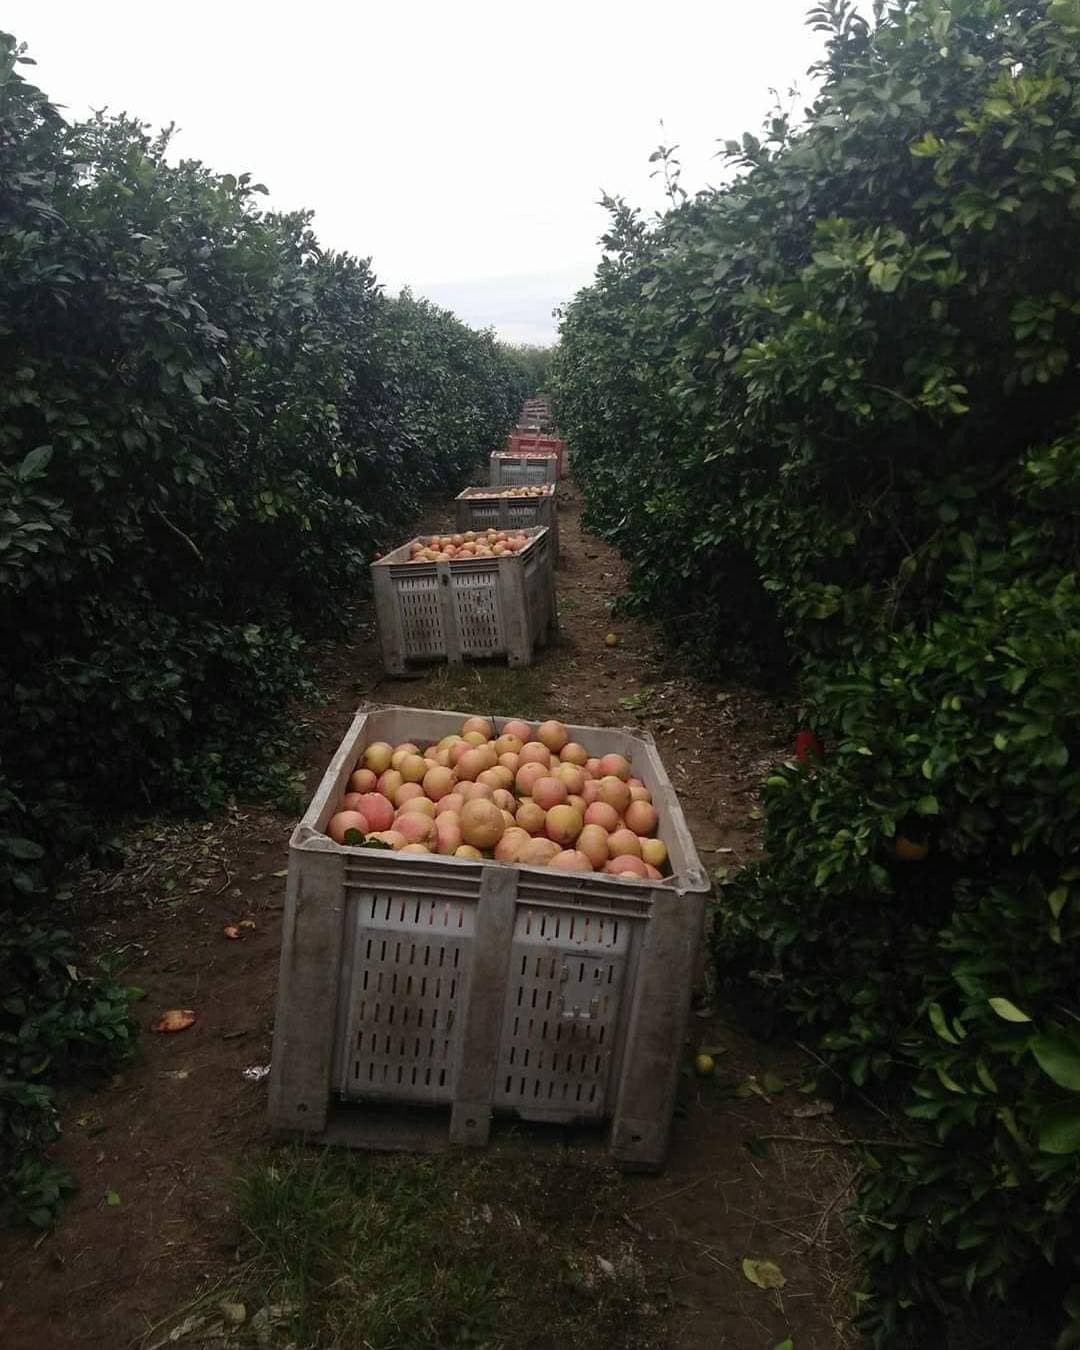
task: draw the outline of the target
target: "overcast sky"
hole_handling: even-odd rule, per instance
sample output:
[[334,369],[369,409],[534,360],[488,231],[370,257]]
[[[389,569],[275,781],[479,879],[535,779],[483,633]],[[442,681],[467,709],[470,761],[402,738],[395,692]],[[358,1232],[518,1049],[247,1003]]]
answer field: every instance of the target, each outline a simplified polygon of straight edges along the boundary
[[604,190],[652,210],[664,202],[647,157],[662,139],[681,144],[685,184],[690,190],[720,177],[716,140],[758,130],[774,99],[769,89],[811,91],[804,71],[822,52],[822,38],[803,26],[809,0],[668,0],[662,6],[587,0],[529,3],[311,0],[285,5],[273,0],[189,0],[182,6],[155,5],[149,0],[7,0],[0,22],[29,44],[38,69],[24,71],[74,118],[102,106],[181,128],[176,150],[224,172],[249,172],[269,186],[274,207],[314,209],[316,233],[325,245],[372,257],[376,273],[391,291],[405,284],[512,341],[548,342],[555,335],[552,309],[590,279],[607,216],[596,203]]

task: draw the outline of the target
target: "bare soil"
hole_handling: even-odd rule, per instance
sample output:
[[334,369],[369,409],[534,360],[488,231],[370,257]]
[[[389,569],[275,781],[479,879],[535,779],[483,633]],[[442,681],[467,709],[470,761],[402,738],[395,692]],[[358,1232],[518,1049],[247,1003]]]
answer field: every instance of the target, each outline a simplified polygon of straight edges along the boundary
[[[264,1084],[244,1080],[244,1070],[269,1062],[287,845],[293,816],[261,806],[241,804],[214,820],[131,822],[123,867],[76,878],[78,914],[90,949],[125,951],[125,978],[146,990],[140,1059],[102,1087],[70,1098],[56,1156],[80,1176],[81,1190],[53,1234],[0,1236],[0,1344],[8,1350],[98,1350],[157,1345],[170,1317],[204,1290],[227,1282],[237,1260],[238,1237],[230,1181],[269,1149]],[[855,1172],[833,1114],[805,1115],[811,1098],[796,1089],[815,1067],[802,1050],[756,1042],[728,1011],[699,996],[692,1022],[683,1095],[667,1171],[658,1176],[625,1179],[625,1211],[601,1216],[615,1241],[633,1244],[648,1287],[656,1345],[684,1350],[768,1350],[790,1336],[798,1350],[833,1350],[856,1343],[845,1324],[853,1281],[842,1216]],[[654,734],[707,869],[737,868],[755,854],[761,815],[756,785],[788,749],[793,728],[783,708],[744,687],[689,678],[644,624],[610,617],[626,578],[618,555],[582,530],[576,492],[563,487],[558,582],[563,638],[528,672],[438,668],[415,680],[382,679],[370,617],[353,642],[327,650],[322,665],[323,704],[299,711],[305,725],[304,769],[313,789],[360,700],[492,712],[488,697],[502,698],[505,713],[544,711],[582,724],[643,726]],[[760,1289],[745,1276],[743,1258],[775,1260],[787,1280],[781,1289]],[[198,1022],[182,1035],[154,1035],[148,1029],[163,1009],[196,1009]],[[690,1067],[695,1049],[716,1049],[717,1073],[698,1079]],[[252,919],[237,942],[223,936],[224,925]],[[446,528],[450,517],[440,512],[425,525]]]

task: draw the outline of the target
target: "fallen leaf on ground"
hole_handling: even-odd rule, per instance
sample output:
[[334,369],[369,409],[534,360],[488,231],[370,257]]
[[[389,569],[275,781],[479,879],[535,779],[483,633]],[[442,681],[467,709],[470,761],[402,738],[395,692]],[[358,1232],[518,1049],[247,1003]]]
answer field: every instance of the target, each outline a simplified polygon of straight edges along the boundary
[[118,1192],[112,1189],[107,1189],[105,1193],[105,1200],[107,1205],[111,1207],[118,1207],[121,1203],[121,1198]]
[[206,1314],[196,1312],[191,1314],[169,1332],[164,1341],[160,1341],[156,1345],[174,1344],[200,1330],[207,1324],[208,1318]]
[[244,919],[239,922],[238,928],[252,930],[256,927],[255,921],[248,919]]
[[744,1258],[741,1264],[744,1275],[750,1282],[763,1289],[783,1288],[786,1283],[786,1279],[778,1265],[770,1260],[758,1260],[750,1258]]
[[234,941],[240,939],[240,930],[238,925],[226,925],[223,929],[224,936],[228,939]]
[[157,1023],[153,1025],[152,1030],[161,1033],[173,1033],[185,1030],[192,1026],[196,1019],[195,1011],[188,1009],[172,1009],[165,1012]]
[[833,1103],[825,1100],[818,1100],[796,1108],[791,1112],[792,1116],[799,1119],[809,1119],[832,1114],[834,1109]]
[[219,1308],[226,1323],[231,1326],[239,1326],[243,1324],[247,1315],[244,1303],[226,1301],[219,1304]]
[[283,878],[287,877],[288,873],[288,869],[284,868],[276,871],[272,875],[276,878]]

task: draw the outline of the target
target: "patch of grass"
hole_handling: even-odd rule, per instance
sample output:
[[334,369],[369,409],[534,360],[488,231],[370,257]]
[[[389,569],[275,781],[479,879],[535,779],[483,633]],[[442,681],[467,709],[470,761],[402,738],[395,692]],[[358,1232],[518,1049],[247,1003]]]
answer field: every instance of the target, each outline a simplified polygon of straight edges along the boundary
[[618,700],[618,706],[624,710],[643,714],[648,711],[649,705],[655,691],[652,687],[645,687],[637,693],[629,695]]
[[539,1151],[512,1143],[479,1155],[387,1159],[333,1150],[285,1149],[259,1164],[241,1180],[238,1198],[247,1286],[240,1291],[250,1311],[272,1308],[277,1344],[310,1350],[320,1347],[363,1347],[367,1350],[546,1350],[573,1345],[576,1350],[654,1350],[663,1343],[661,1317],[648,1303],[641,1268],[628,1233],[614,1225],[626,1205],[622,1179],[600,1155],[546,1145]]
[[410,698],[424,706],[461,710],[466,714],[534,718],[545,714],[547,676],[542,665],[513,668],[493,663],[485,665],[451,667],[447,665],[434,668],[430,677],[415,686],[416,693],[410,692]]

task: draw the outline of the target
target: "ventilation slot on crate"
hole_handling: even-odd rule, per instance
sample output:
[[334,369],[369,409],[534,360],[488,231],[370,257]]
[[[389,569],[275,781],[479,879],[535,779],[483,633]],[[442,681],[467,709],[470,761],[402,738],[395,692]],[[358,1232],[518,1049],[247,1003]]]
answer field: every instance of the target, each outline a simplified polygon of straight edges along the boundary
[[604,1116],[629,942],[629,924],[616,917],[523,907],[517,915],[495,1093],[496,1104],[540,1119],[552,1111],[585,1119]]
[[438,577],[432,574],[419,576],[398,576],[396,584],[405,648],[412,655],[441,655],[445,649],[438,595]]
[[452,575],[451,581],[462,651],[470,655],[481,655],[498,652],[504,649],[498,592],[498,573],[493,571]]
[[537,954],[515,952],[515,968],[506,1009],[496,1085],[495,1104],[516,1110],[525,1117],[556,1111],[585,1119],[604,1115],[618,1016],[624,961],[615,957],[589,958],[570,952]]
[[452,900],[424,899],[409,895],[369,894],[357,898],[351,979],[346,991],[345,1032],[339,1093],[347,1099],[446,1102],[452,1100],[459,1061],[463,995],[471,959],[475,907]]

